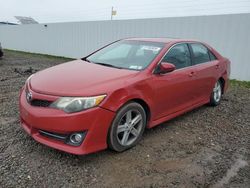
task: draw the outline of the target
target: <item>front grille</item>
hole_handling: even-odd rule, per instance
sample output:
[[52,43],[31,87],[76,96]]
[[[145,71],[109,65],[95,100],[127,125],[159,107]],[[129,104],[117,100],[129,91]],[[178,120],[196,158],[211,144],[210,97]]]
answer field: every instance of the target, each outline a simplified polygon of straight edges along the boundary
[[33,106],[42,107],[49,107],[52,102],[51,101],[43,100],[34,99],[35,100],[33,100],[29,103]]

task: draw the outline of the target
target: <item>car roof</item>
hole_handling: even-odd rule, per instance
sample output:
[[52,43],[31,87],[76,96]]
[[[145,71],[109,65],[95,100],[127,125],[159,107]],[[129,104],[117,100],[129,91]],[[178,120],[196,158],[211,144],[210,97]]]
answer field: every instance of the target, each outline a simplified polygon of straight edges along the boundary
[[199,42],[199,41],[191,39],[187,39],[175,38],[128,38],[123,40],[127,40],[140,41],[153,42],[166,43],[175,42],[173,43],[177,42],[175,43],[180,42]]

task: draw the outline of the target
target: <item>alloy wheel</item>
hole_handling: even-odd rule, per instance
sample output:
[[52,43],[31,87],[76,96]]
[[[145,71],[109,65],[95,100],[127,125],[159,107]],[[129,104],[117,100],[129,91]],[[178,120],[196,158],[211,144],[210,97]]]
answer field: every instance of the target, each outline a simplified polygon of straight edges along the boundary
[[222,90],[221,86],[220,81],[217,81],[213,90],[213,96],[215,101],[218,102],[221,100]]
[[143,126],[143,121],[142,114],[137,110],[129,110],[123,115],[119,122],[117,129],[117,139],[119,143],[123,146],[128,146],[132,144],[136,141],[140,134],[142,130]]

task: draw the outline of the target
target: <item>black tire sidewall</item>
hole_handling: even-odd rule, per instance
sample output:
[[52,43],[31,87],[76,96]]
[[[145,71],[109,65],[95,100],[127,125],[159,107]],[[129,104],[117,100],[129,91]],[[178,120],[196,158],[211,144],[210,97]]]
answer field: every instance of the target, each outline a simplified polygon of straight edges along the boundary
[[[108,139],[108,144],[109,148],[118,152],[121,152],[130,148],[136,145],[141,139],[145,129],[147,122],[146,113],[143,107],[139,104],[134,102],[129,102],[131,103],[128,103],[122,107],[118,111],[113,121],[109,130]],[[119,122],[122,117],[128,111],[133,109],[134,109],[138,110],[141,113],[143,122],[143,126],[139,136],[138,137],[131,145],[127,146],[122,146],[117,139],[117,135],[116,134]]]

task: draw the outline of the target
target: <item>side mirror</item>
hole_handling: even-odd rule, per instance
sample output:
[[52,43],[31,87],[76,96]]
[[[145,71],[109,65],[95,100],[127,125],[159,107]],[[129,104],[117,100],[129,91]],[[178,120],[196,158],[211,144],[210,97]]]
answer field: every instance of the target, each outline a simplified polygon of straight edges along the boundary
[[171,72],[175,70],[176,69],[175,65],[167,62],[161,62],[157,67],[155,73],[159,74],[163,74]]

